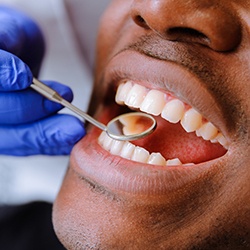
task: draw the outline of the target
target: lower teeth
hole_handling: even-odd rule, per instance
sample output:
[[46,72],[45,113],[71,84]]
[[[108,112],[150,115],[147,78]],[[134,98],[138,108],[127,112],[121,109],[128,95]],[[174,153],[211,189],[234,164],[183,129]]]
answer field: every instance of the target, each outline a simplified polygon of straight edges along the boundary
[[[99,144],[106,150],[110,152],[111,154],[119,156],[126,159],[135,161],[136,162],[144,163],[154,165],[165,166],[182,165],[181,161],[178,158],[166,160],[160,153],[151,153],[151,154],[145,149],[141,147],[133,145],[132,143],[119,141],[112,139],[104,132],[102,132],[98,139]],[[184,164],[188,166],[193,165],[192,163],[191,163]]]

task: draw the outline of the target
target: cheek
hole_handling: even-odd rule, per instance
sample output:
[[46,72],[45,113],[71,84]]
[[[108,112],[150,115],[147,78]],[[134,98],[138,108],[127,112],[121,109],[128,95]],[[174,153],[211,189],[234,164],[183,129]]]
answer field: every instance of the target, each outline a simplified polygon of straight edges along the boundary
[[115,49],[118,45],[119,41],[123,34],[123,30],[126,25],[127,20],[130,19],[130,8],[132,1],[130,0],[114,0],[109,6],[104,13],[100,21],[97,43],[97,58],[96,62],[97,64],[97,68],[103,68],[106,64],[110,57],[115,53]]

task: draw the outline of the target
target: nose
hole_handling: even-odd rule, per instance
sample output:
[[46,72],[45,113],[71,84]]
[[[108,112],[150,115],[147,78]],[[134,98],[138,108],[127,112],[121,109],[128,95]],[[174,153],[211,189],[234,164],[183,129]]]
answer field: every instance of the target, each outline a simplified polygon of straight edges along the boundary
[[237,16],[236,12],[226,4],[223,5],[220,0],[134,0],[131,7],[131,15],[135,23],[145,29],[155,32],[163,38],[167,40],[202,44],[216,51],[224,52],[234,50],[241,43],[241,27],[240,20]]

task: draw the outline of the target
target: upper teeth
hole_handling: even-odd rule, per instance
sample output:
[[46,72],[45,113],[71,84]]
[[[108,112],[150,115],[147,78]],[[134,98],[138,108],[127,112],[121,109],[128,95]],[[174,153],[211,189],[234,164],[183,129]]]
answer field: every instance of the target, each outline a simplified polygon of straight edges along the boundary
[[205,120],[200,113],[193,108],[184,103],[176,98],[161,92],[157,90],[150,90],[140,85],[132,83],[131,81],[129,81],[120,84],[117,91],[115,99],[118,104],[124,104],[130,107],[139,109],[144,112],[154,115],[161,115],[162,118],[172,123],[176,123],[180,121],[182,126],[186,132],[195,132],[197,136],[201,137],[205,140],[210,140],[213,144],[218,142],[226,148],[227,146],[227,142],[225,138],[221,133],[212,123]]

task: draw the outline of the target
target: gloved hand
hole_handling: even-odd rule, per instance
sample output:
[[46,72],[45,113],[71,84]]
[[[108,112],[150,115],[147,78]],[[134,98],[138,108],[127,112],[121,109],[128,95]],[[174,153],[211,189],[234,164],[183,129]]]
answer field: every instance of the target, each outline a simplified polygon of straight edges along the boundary
[[[40,30],[34,22],[23,14],[18,11],[6,7],[0,6],[0,154],[22,156],[26,155],[43,154],[54,155],[69,154],[73,146],[85,133],[84,127],[81,121],[74,117],[69,115],[62,115],[56,114],[63,106],[48,100],[28,87],[32,82],[33,75],[37,76],[41,64],[44,51],[44,41]],[[71,89],[59,83],[49,81],[44,83],[46,83],[57,91],[68,101],[72,101],[73,95]]]

